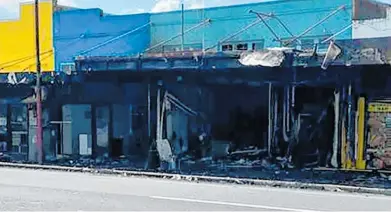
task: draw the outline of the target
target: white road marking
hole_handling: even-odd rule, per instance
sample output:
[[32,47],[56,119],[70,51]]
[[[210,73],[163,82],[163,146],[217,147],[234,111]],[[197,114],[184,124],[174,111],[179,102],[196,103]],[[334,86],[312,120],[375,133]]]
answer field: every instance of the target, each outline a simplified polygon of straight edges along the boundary
[[[312,195],[321,196],[341,197],[356,198],[362,198],[366,199],[370,198],[372,199],[387,200],[391,200],[391,197],[379,194],[357,193],[341,192],[325,191],[321,191],[301,189],[284,188],[284,187],[279,188],[275,188],[264,186],[239,185],[233,184],[228,184],[209,183],[199,182],[173,181],[165,179],[155,179],[161,183],[171,184],[174,183],[180,183],[185,184],[191,186],[195,186],[199,187],[201,185],[207,187],[230,188],[234,188],[254,190],[262,191],[286,193],[291,193],[301,195],[306,195],[314,196]],[[137,178],[140,180],[151,180],[149,179],[141,178]]]
[[253,208],[270,210],[283,211],[305,212],[317,212],[314,210],[296,209],[292,208],[276,207],[272,206],[258,205],[251,204],[237,203],[227,202],[217,201],[201,200],[195,199],[177,198],[173,197],[153,196],[149,196],[149,198],[156,199],[166,200],[175,201],[190,202],[207,204],[222,205],[229,206],[242,207]]

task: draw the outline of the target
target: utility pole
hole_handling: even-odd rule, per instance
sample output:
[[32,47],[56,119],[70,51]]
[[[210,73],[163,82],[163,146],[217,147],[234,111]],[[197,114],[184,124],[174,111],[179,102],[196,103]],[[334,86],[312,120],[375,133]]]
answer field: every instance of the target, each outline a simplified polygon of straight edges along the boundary
[[40,28],[39,23],[39,0],[35,0],[34,2],[35,10],[35,32],[36,54],[36,89],[35,87],[36,95],[36,142],[37,158],[37,162],[40,164],[44,163],[43,162],[43,140],[42,119],[42,115],[41,82],[41,71],[40,50],[40,37],[39,32]]

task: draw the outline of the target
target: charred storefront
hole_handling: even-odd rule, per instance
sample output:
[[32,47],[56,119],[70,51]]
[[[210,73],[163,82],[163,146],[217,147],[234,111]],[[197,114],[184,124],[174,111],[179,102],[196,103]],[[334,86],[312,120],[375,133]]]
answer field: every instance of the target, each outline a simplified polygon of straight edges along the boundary
[[[178,170],[190,170],[196,167],[225,167],[262,167],[266,164],[276,164],[283,167],[307,167],[330,166],[341,167],[341,132],[345,125],[356,129],[355,124],[347,115],[357,111],[357,103],[360,96],[357,90],[361,69],[354,66],[347,66],[335,60],[342,55],[341,48],[332,42],[330,49],[338,48],[336,52],[330,51],[327,56],[313,51],[309,52],[297,51],[290,49],[276,49],[243,54],[230,54],[189,52],[185,53],[145,55],[141,58],[124,58],[86,57],[77,59],[78,71],[90,73],[89,80],[99,75],[117,75],[116,79],[123,81],[127,79],[138,79],[146,92],[143,100],[146,104],[144,121],[146,125],[144,133],[149,139],[143,140],[142,144],[147,168],[161,167],[155,161],[160,161],[170,165],[163,167]],[[260,58],[270,58],[266,62]]]
[[[178,171],[213,170],[240,168],[259,170],[274,168],[329,167],[348,169],[386,169],[390,166],[388,137],[389,101],[388,97],[387,49],[380,45],[389,39],[332,42],[327,51],[322,52],[314,50],[300,51],[284,48],[241,53],[215,53],[187,52],[160,54],[149,54],[138,57],[80,57],[76,59],[76,69],[44,79],[46,92],[44,103],[44,150],[46,162],[85,166],[102,165],[141,169],[156,169],[161,168]],[[9,155],[14,151],[11,144],[21,141],[17,151],[26,151],[24,160],[34,160],[34,127],[28,123],[34,123],[34,99],[28,100],[21,97],[18,102],[22,109],[6,103],[4,127],[3,152]],[[32,89],[26,84],[26,92],[28,97]],[[27,124],[14,125],[25,120]],[[12,116],[18,110],[20,115]]]
[[[243,76],[235,67],[230,67],[230,64],[236,66],[240,65],[233,55],[208,55],[204,57],[199,53],[190,53],[183,55],[151,55],[147,58],[140,59],[136,58],[79,58],[78,62],[80,70],[90,70],[90,76],[85,77],[86,81],[99,79],[107,80],[109,75],[116,75],[119,84],[132,82],[140,85],[139,90],[129,88],[129,92],[139,95],[144,91],[135,104],[144,104],[140,119],[145,127],[139,132],[145,135],[138,145],[144,148],[140,151],[135,151],[132,145],[130,155],[137,153],[142,155],[147,168],[156,168],[156,152],[162,161],[180,160],[182,164],[192,163],[196,161],[209,161],[225,158],[234,150],[252,147],[246,151],[264,152],[267,147],[266,141],[268,126],[268,99],[269,85],[256,80],[256,69],[250,69],[247,76]],[[112,119],[109,128],[115,129],[116,119]],[[136,70],[125,69],[121,70],[122,63]],[[105,66],[95,66],[104,62]],[[220,66],[228,65],[227,67],[215,67]]]
[[[274,49],[242,54],[202,53],[194,52],[166,54],[145,55],[141,58],[103,58],[95,57],[81,58],[77,59],[79,71],[93,73],[102,72],[117,73],[120,79],[143,79],[144,89],[148,91],[144,99],[147,104],[145,119],[148,142],[144,141],[146,168],[161,167],[152,161],[160,160],[169,164],[165,168],[185,170],[197,168],[263,167],[267,164],[275,164],[280,167],[330,167],[350,169],[365,169],[373,166],[366,163],[367,159],[386,161],[387,152],[383,156],[365,152],[368,143],[367,122],[372,100],[376,95],[370,90],[380,91],[384,88],[371,88],[372,79],[366,77],[371,69],[379,69],[383,74],[385,52],[374,40],[332,42],[326,52],[308,51],[298,51],[290,49]],[[126,76],[125,70],[132,73]]]
[[[20,74],[11,73],[9,74],[4,74],[0,79],[0,85],[2,92],[0,96],[0,161],[9,161],[13,160],[20,161],[36,161],[36,156],[35,139],[36,131],[35,92],[34,87],[35,79],[35,75],[26,73]],[[50,74],[45,73],[42,78],[44,83],[41,90],[42,96],[42,100],[46,102],[48,94],[53,87]],[[50,131],[48,127],[49,117],[49,110],[45,109],[43,113],[44,131],[47,135]],[[45,150],[51,149],[46,145]]]

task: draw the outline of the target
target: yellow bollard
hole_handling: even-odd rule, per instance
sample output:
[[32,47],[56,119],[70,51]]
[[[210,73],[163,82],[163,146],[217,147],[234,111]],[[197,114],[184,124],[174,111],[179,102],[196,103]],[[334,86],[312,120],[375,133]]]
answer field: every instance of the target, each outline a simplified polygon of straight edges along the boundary
[[364,139],[365,135],[365,98],[361,97],[360,97],[358,101],[358,143],[356,152],[357,154],[356,168],[359,170],[365,170],[366,168],[366,162],[364,153],[365,147],[365,143]]

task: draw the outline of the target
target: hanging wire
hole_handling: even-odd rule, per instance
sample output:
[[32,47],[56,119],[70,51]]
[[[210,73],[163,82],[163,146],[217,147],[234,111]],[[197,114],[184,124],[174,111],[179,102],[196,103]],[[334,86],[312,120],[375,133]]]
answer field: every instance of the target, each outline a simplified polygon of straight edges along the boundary
[[206,48],[205,51],[208,51],[213,49],[217,47],[219,47],[220,44],[226,42],[239,35],[243,33],[252,27],[253,27],[262,22],[260,21],[262,20],[258,19],[243,28],[240,30],[228,35],[228,36],[222,39],[221,39],[215,44]]
[[[48,55],[46,55],[46,56],[41,58],[41,62],[46,60],[52,56],[53,54],[53,52]],[[30,64],[21,70],[25,71],[29,70],[30,67],[36,64],[35,62]]]
[[[36,54],[25,57],[16,59],[6,62],[0,64],[0,70],[4,70],[5,69],[13,66],[18,65],[27,61],[35,58],[36,56]],[[84,34],[83,34],[78,37],[78,38],[71,40],[71,42],[66,44],[66,46],[58,48],[59,49],[62,51],[64,51],[68,49],[80,41],[85,37]],[[47,58],[53,55],[54,54],[54,50],[52,49],[53,50],[48,50],[41,53],[40,56],[43,56],[49,53],[51,54],[45,58]]]
[[[12,64],[9,64],[13,61],[10,61],[3,64],[7,64],[9,65],[1,66],[0,65],[0,70],[3,70],[10,67],[21,64],[27,61],[35,58],[37,56],[35,55],[27,57],[20,59],[18,59],[14,60]],[[48,54],[48,53],[53,54],[53,50],[51,50],[40,54],[40,56],[42,56]]]
[[[36,57],[35,53],[34,55],[24,57],[5,62],[0,64],[0,70],[3,70],[10,67],[21,64]],[[101,47],[102,46],[112,42],[123,37],[132,33],[140,28],[144,28],[145,26],[144,24],[143,26],[136,29],[134,29],[109,40],[99,44],[94,47],[93,47],[88,50],[84,51],[84,53],[95,50],[96,49]],[[64,51],[72,46],[77,43],[85,37],[83,33],[82,35],[75,39],[74,39],[63,48],[59,48],[59,50]],[[47,50],[49,51],[45,51],[40,54],[42,56],[47,54],[50,53],[47,57],[43,57],[46,59],[53,55],[53,50]],[[30,66],[35,64],[34,62],[30,65],[26,67],[29,68]],[[149,22],[148,25],[150,24]],[[24,70],[27,68],[23,69]]]
[[81,52],[80,55],[83,55],[95,50],[113,42],[114,42],[120,39],[136,32],[140,30],[145,28],[146,27],[151,25],[151,22],[149,22],[143,25],[128,31],[120,35],[105,41],[98,44],[88,49]]
[[[166,40],[162,41],[159,43],[151,47],[147,48],[144,52],[146,53],[169,42],[170,42],[175,39],[181,36],[183,34],[181,33],[180,33]],[[203,26],[211,22],[211,20],[209,19],[205,19],[200,23],[189,28],[184,31],[184,34],[186,34]]]
[[[62,50],[69,48],[74,45],[80,41],[84,38],[85,38],[86,33],[81,34],[79,37],[69,40],[71,41],[69,42],[68,42],[61,47],[58,48]],[[63,40],[67,40],[69,39],[65,39]],[[58,40],[60,40],[59,38]],[[62,49],[63,48],[65,49]]]
[[284,43],[286,46],[294,42],[302,37],[318,26],[320,25],[336,14],[340,11],[346,9],[346,5],[342,5],[336,9],[320,20],[316,23],[312,25],[300,34],[292,39],[285,43]]
[[[27,60],[32,59],[37,56],[35,55],[35,53],[34,55],[28,56],[21,58],[16,59],[6,62],[0,64],[0,70],[4,68],[1,67],[12,63],[13,65],[13,63],[17,63],[21,61],[23,62]],[[47,50],[49,51],[45,51],[40,54],[43,55],[44,55],[53,51],[54,50]]]

